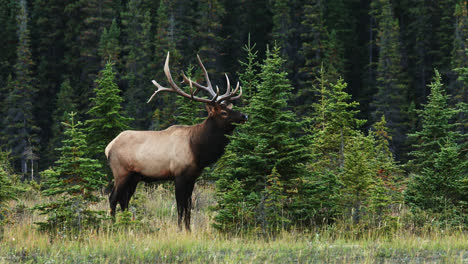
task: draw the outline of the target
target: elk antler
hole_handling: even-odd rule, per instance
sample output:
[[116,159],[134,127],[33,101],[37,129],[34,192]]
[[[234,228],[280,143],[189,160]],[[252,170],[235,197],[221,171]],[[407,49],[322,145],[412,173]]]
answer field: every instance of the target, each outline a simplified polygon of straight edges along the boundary
[[[231,94],[230,83],[227,73],[225,74],[227,82],[227,89],[226,93],[219,97],[219,89],[216,85],[217,92],[214,91],[210,80],[207,72],[199,56],[197,55],[198,60],[199,64],[203,71],[208,86],[204,86],[198,83],[191,80],[182,72],[183,82],[190,85],[190,94],[185,93],[182,89],[179,88],[172,78],[169,68],[169,59],[170,55],[168,51],[165,63],[164,70],[166,76],[171,87],[172,88],[168,88],[164,87],[159,84],[154,80],[152,80],[153,84],[157,87],[157,89],[150,98],[147,102],[148,104],[156,94],[163,91],[173,92],[193,100],[206,103],[216,103],[220,104],[224,101],[232,101],[240,98],[242,94],[242,88],[240,87],[238,82],[235,90]],[[201,89],[209,93],[212,99],[208,99],[195,96]],[[240,89],[240,95],[234,96],[238,91]],[[196,91],[193,91],[192,86],[196,87]]]

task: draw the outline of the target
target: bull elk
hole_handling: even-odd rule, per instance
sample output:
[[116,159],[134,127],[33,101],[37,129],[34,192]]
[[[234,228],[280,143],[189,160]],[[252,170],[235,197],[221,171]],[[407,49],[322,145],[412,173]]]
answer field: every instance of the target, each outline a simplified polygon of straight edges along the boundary
[[[190,95],[177,86],[172,77],[169,68],[169,52],[165,62],[164,71],[170,86],[169,89],[152,80],[157,89],[147,102],[149,103],[155,95],[161,92],[172,92],[192,100],[205,103],[209,116],[200,124],[189,126],[175,125],[161,131],[125,131],[121,133],[106,146],[105,153],[114,177],[114,187],[109,197],[111,217],[115,217],[115,211],[118,202],[123,212],[127,209],[130,200],[135,191],[138,182],[143,181],[174,180],[178,214],[178,227],[182,229],[182,217],[185,222],[185,228],[190,232],[190,219],[192,195],[195,181],[205,167],[217,161],[222,155],[229,140],[227,136],[233,132],[236,123],[247,121],[247,116],[238,111],[234,111],[230,102],[240,98],[243,91],[238,82],[235,89],[231,91],[229,79],[226,73],[227,88],[225,94],[219,96],[219,87],[214,91],[207,72],[201,60],[197,57],[207,83],[205,86],[191,80],[182,72],[183,82],[190,86]],[[195,96],[201,90],[210,94],[211,99]]]

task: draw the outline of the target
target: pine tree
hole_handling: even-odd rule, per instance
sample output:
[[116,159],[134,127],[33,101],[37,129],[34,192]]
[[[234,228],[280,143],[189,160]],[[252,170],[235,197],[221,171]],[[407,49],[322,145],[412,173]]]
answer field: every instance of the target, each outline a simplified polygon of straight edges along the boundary
[[7,111],[3,121],[2,137],[7,149],[11,150],[13,160],[14,158],[15,169],[19,170],[20,168],[24,176],[27,171],[27,160],[32,160],[38,150],[38,135],[39,129],[36,125],[33,112],[34,108],[34,101],[37,90],[33,83],[32,74],[32,70],[33,64],[30,46],[29,28],[27,24],[28,18],[26,6],[26,0],[20,1],[20,9],[17,21],[18,44],[17,49],[17,60],[14,66],[15,74],[11,89],[7,95],[4,106]]
[[325,13],[326,7],[323,1],[313,1],[304,6],[304,17],[302,21],[303,31],[301,35],[302,41],[302,45],[299,52],[305,59],[303,66],[299,70],[301,74],[301,87],[298,94],[298,99],[299,105],[298,109],[302,115],[307,115],[307,106],[314,102],[314,91],[312,87],[317,84],[321,74],[326,74],[325,78],[331,80],[335,80],[339,79],[344,70],[343,61],[343,49],[342,45],[338,40],[336,30],[328,30],[325,19]]
[[440,147],[440,151],[434,154],[432,166],[423,168],[420,174],[415,174],[410,178],[407,189],[405,193],[405,202],[414,208],[419,208],[437,214],[437,221],[443,221],[447,224],[459,225],[461,223],[467,225],[468,221],[466,214],[468,210],[467,204],[468,200],[465,195],[468,170],[468,162],[465,155],[463,156],[460,146],[453,142],[453,138],[447,137]]
[[7,202],[11,200],[15,200],[18,199],[18,193],[23,190],[19,187],[18,187],[16,175],[13,172],[10,162],[9,153],[5,152],[0,149],[0,238],[3,231],[3,226],[8,219],[9,210]]
[[332,222],[344,208],[340,205],[343,199],[339,192],[344,188],[341,177],[345,162],[345,150],[349,141],[359,134],[358,129],[366,122],[357,118],[359,104],[351,100],[351,95],[346,92],[346,83],[340,78],[335,84],[327,80],[325,70],[321,68],[314,87],[314,91],[317,95],[316,103],[312,104],[312,114],[307,118],[308,126],[308,148],[312,155],[312,159],[307,165],[309,169],[309,175],[298,182],[297,210],[300,211],[303,207],[302,218],[305,224],[322,224]]
[[369,132],[369,136],[373,137],[374,145],[374,149],[375,156],[373,161],[374,171],[374,182],[370,192],[371,196],[369,208],[372,213],[376,216],[377,223],[374,224],[378,225],[382,223],[378,223],[384,220],[383,216],[388,215],[391,209],[391,205],[401,204],[403,199],[402,192],[402,178],[403,172],[400,165],[396,162],[393,154],[390,149],[390,141],[393,139],[388,130],[385,116],[382,116],[379,122],[374,123],[371,130]]
[[104,153],[105,146],[122,131],[129,128],[127,124],[132,120],[123,116],[121,107],[122,99],[119,94],[120,90],[115,81],[115,75],[112,63],[108,62],[105,67],[100,73],[100,77],[96,81],[96,86],[94,90],[95,97],[91,98],[92,108],[86,113],[91,117],[85,122],[87,135],[88,149],[90,156],[99,160],[103,166],[106,164]]
[[459,104],[459,106],[462,110],[457,117],[457,121],[462,124],[460,128],[461,133],[466,133],[468,130],[468,126],[467,113],[468,109],[467,105],[468,99],[468,91],[467,87],[468,81],[468,53],[467,49],[468,33],[468,14],[466,1],[460,1],[456,6],[454,15],[456,19],[455,30],[455,36],[453,46],[451,63],[453,74],[453,79],[449,88],[451,88],[452,100],[451,99],[453,105]]
[[402,13],[406,13],[405,17],[408,23],[402,32],[402,36],[405,50],[407,50],[408,68],[408,76],[410,76],[409,86],[414,88],[410,90],[408,98],[412,98],[417,106],[418,105],[424,102],[428,94],[426,85],[430,80],[431,73],[433,69],[433,62],[434,58],[430,53],[432,46],[434,35],[433,33],[434,27],[432,22],[438,20],[433,17],[435,13],[431,3],[427,1],[413,1],[408,2],[408,6],[401,6]]
[[100,172],[101,166],[97,160],[86,158],[85,148],[87,145],[84,134],[81,127],[82,123],[75,120],[76,113],[73,112],[69,114],[69,120],[63,123],[66,128],[65,133],[65,138],[62,142],[63,146],[57,150],[61,151],[60,158],[55,163],[55,168],[51,168],[42,172],[45,189],[41,192],[45,196],[50,196],[56,198],[49,202],[33,207],[43,215],[47,215],[46,222],[37,222],[41,230],[48,230],[54,232],[60,231],[65,233],[70,232],[78,232],[88,227],[98,227],[104,215],[104,211],[97,211],[90,209],[90,205],[99,201],[100,197],[96,193],[105,183],[105,175]]
[[239,58],[244,56],[242,49],[238,49],[251,39],[251,43],[256,43],[259,50],[259,56],[263,57],[265,53],[264,50],[268,43],[272,42],[272,36],[271,31],[273,24],[272,8],[264,8],[271,5],[271,1],[267,0],[248,1],[242,0],[235,0],[233,1],[224,1],[224,5],[226,12],[223,19],[222,35],[225,40],[221,43],[223,48],[222,53],[229,55],[222,57],[224,63],[223,68],[226,72],[236,72],[240,70],[237,63]]
[[53,133],[50,128],[54,125],[52,117],[55,105],[50,99],[55,98],[60,89],[61,83],[72,74],[66,71],[67,66],[64,61],[65,45],[64,34],[69,18],[69,14],[65,15],[56,15],[59,14],[64,14],[66,5],[72,1],[50,0],[38,0],[32,2],[30,26],[31,30],[31,42],[33,57],[36,65],[35,69],[34,82],[37,89],[38,96],[35,101],[34,110],[37,124],[41,130],[40,137],[41,147],[40,151],[41,161],[41,165],[49,164],[53,159],[48,158],[50,151],[46,147]]
[[[226,153],[218,164],[216,172],[218,178],[217,185],[218,202],[217,209],[218,213],[215,217],[215,227],[227,231],[240,231],[228,229],[234,227],[239,227],[236,223],[242,222],[241,228],[253,229],[259,227],[264,231],[275,230],[279,225],[278,221],[282,221],[281,226],[295,222],[289,215],[284,215],[282,210],[273,215],[270,209],[282,203],[279,199],[284,196],[290,198],[291,194],[290,189],[294,180],[304,173],[304,167],[301,165],[308,157],[300,139],[294,138],[300,130],[301,123],[296,122],[294,113],[287,109],[287,102],[292,88],[285,77],[286,73],[280,70],[283,61],[279,56],[279,48],[275,47],[270,51],[269,49],[260,74],[260,80],[257,91],[246,110],[250,117],[247,123],[239,127],[230,144],[226,149]],[[236,202],[240,212],[233,212],[231,202]],[[234,193],[240,193],[243,199],[232,199]],[[234,189],[230,182],[237,181],[240,189]],[[281,204],[286,213],[289,209],[291,204]],[[291,221],[283,221],[284,217]],[[252,212],[248,214],[245,209]],[[238,217],[249,216],[244,218]]]
[[242,99],[247,105],[251,98],[255,95],[256,91],[255,89],[258,85],[258,80],[257,75],[259,64],[257,60],[258,52],[255,48],[256,44],[251,45],[250,38],[250,34],[248,40],[248,41],[243,48],[246,57],[246,61],[239,61],[242,71],[237,73],[239,77],[239,81],[244,89],[244,94]]
[[432,66],[440,70],[444,75],[450,71],[450,56],[455,35],[454,32],[455,19],[453,14],[455,10],[456,4],[459,0],[441,0],[434,3],[435,12],[433,12],[435,19],[433,26],[434,44],[433,48],[430,53],[433,58],[434,56],[434,62]]
[[404,152],[407,130],[405,116],[406,108],[408,107],[407,98],[407,87],[405,83],[405,77],[403,73],[401,53],[399,45],[399,30],[398,20],[394,18],[391,3],[387,0],[373,2],[373,13],[377,22],[377,33],[378,61],[376,71],[376,92],[370,107],[373,109],[372,116],[372,120],[377,121],[380,116],[385,115],[388,126],[394,136],[394,147],[392,147],[392,151],[399,154]]
[[131,124],[132,128],[137,129],[147,129],[150,127],[151,113],[151,105],[145,103],[148,99],[154,86],[150,83],[150,76],[153,76],[157,72],[153,64],[153,38],[151,30],[152,24],[151,19],[152,19],[150,11],[144,9],[144,1],[138,0],[133,0],[128,2],[126,11],[122,13],[122,32],[125,40],[123,48],[125,65],[123,79],[126,89],[124,89],[124,96],[126,103],[124,107],[126,114],[134,118]]
[[344,150],[344,161],[343,170],[340,176],[343,187],[340,191],[340,199],[342,210],[345,219],[349,218],[346,216],[351,216],[354,224],[358,224],[363,216],[366,212],[368,207],[371,187],[373,183],[374,169],[372,161],[375,157],[373,138],[359,133],[348,140]]
[[[154,64],[157,69],[159,69],[163,67],[167,52],[170,53],[172,61],[180,63],[170,66],[174,73],[180,70],[180,64],[182,57],[181,51],[178,48],[178,43],[181,42],[182,36],[180,26],[182,22],[178,17],[179,9],[183,8],[173,1],[161,0],[157,13],[158,19],[156,23],[156,29],[154,50]],[[154,101],[160,108],[153,113],[152,128],[154,129],[158,129],[166,127],[173,122],[174,104],[174,98],[167,94],[163,94]],[[157,70],[154,72],[155,80],[162,80],[166,78],[161,70]],[[188,28],[189,31],[193,26]],[[190,42],[186,42],[191,46]]]
[[[422,110],[417,111],[422,123],[420,130],[409,136],[415,140],[414,151],[410,153],[414,158],[409,164],[415,173],[409,181],[408,187],[405,196],[405,201],[413,207],[418,207],[425,210],[429,209],[433,212],[446,214],[448,209],[457,216],[460,212],[453,207],[462,206],[460,210],[466,209],[466,199],[462,194],[463,183],[466,179],[468,164],[466,161],[466,150],[464,154],[461,147],[462,145],[456,145],[463,136],[455,129],[459,124],[453,122],[460,110],[452,108],[448,106],[449,96],[445,94],[441,81],[441,75],[436,70],[434,81],[428,86],[432,89],[427,103]],[[451,214],[440,217],[446,219],[455,215]]]
[[429,85],[431,92],[428,98],[428,102],[422,110],[417,110],[418,115],[421,120],[421,129],[412,134],[407,135],[416,142],[413,145],[414,150],[410,154],[414,158],[410,161],[410,165],[414,166],[414,173],[420,173],[425,168],[430,168],[434,165],[435,155],[440,152],[440,148],[443,144],[443,141],[447,138],[458,138],[457,133],[454,131],[457,124],[452,123],[453,119],[459,111],[448,106],[449,96],[445,94],[443,86],[439,72],[436,70],[433,82]]
[[[321,68],[326,55],[328,38],[328,31],[326,27],[324,15],[325,7],[323,1],[313,1],[313,3],[307,4],[304,6],[305,12],[302,24],[305,29],[301,36],[303,40],[302,42],[301,53],[305,58],[304,67],[300,70],[306,75],[305,79],[310,81],[306,82],[310,88],[313,80],[315,80],[319,74]],[[325,68],[329,68],[327,64]]]
[[[114,1],[108,0],[90,0],[88,1],[79,1],[75,3],[75,7],[78,6],[81,17],[78,34],[74,36],[74,40],[78,36],[78,54],[77,69],[72,70],[71,73],[76,76],[79,72],[79,81],[71,80],[74,83],[80,84],[80,100],[79,103],[83,104],[78,107],[81,109],[88,109],[89,105],[86,104],[92,93],[93,83],[102,67],[99,52],[99,44],[102,33],[105,29],[110,27],[113,19],[118,15]],[[76,59],[77,54],[74,54],[74,59]],[[113,48],[117,47],[113,44],[112,44]]]
[[119,45],[120,30],[115,19],[113,19],[111,25],[108,30],[104,28],[100,38],[98,52],[101,58],[101,66],[104,66],[106,62],[111,61],[117,64],[120,62],[120,43]]
[[344,157],[344,146],[347,140],[351,136],[356,135],[357,131],[365,122],[365,120],[361,120],[356,117],[359,112],[356,108],[360,105],[356,101],[351,101],[351,95],[345,91],[347,85],[341,78],[335,83],[330,83],[326,78],[326,73],[322,67],[317,78],[317,86],[313,88],[317,94],[318,98],[316,103],[312,104],[312,108],[315,115],[309,118],[310,126],[310,132],[312,136],[311,143],[313,141],[312,148],[317,164],[323,169],[336,170],[343,167]]
[[[0,87],[5,87],[7,83],[8,76],[12,73],[15,62],[15,53],[17,41],[16,29],[17,27],[16,17],[18,12],[18,1],[14,0],[0,0],[0,6],[3,6],[0,10],[0,25],[2,25],[2,29],[0,41],[0,45],[2,48],[0,51]],[[2,120],[0,116],[0,122]]]
[[208,69],[217,69],[217,63],[215,59],[220,52],[221,44],[223,40],[220,35],[222,27],[222,20],[225,13],[223,1],[217,0],[198,0],[198,13],[199,15],[197,21],[198,22],[196,30],[199,34],[196,34],[197,38],[198,52],[201,57],[204,58],[204,63]]
[[[201,117],[202,108],[201,108],[200,104],[192,100],[187,100],[187,98],[182,97],[178,96],[175,100],[176,107],[175,118],[177,124],[186,125],[194,125],[200,123],[204,118]],[[190,79],[192,78],[193,67],[189,66],[185,72],[186,76]],[[184,89],[190,95],[190,89],[194,89],[186,85],[181,89]]]
[[44,157],[47,159],[46,163],[49,164],[58,159],[58,154],[56,150],[61,147],[61,143],[63,139],[63,135],[64,129],[62,125],[62,120],[66,120],[71,112],[77,112],[77,97],[74,92],[74,90],[70,83],[69,79],[66,79],[61,86],[54,105],[55,109],[52,116],[52,121],[53,119],[51,130],[52,135],[48,143],[47,150],[47,157]]
[[[302,24],[304,16],[311,12],[308,8],[310,1],[294,0],[277,0],[269,3],[273,25],[271,32],[273,41],[282,48],[281,55],[285,60],[284,67],[283,69],[288,72],[288,76],[292,83],[293,87],[301,87],[302,81],[299,71],[304,62],[303,61],[306,56],[302,56],[298,52],[302,48],[304,32],[309,32],[310,28],[304,29]],[[317,5],[323,6],[319,2]],[[311,1],[315,3],[320,1]]]

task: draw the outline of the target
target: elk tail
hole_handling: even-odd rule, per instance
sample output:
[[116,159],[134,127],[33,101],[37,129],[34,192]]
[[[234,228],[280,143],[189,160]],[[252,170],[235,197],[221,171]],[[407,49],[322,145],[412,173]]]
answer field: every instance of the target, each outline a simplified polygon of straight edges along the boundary
[[105,154],[108,161],[110,157],[110,151],[114,143],[115,139],[113,140],[109,143],[105,149]]

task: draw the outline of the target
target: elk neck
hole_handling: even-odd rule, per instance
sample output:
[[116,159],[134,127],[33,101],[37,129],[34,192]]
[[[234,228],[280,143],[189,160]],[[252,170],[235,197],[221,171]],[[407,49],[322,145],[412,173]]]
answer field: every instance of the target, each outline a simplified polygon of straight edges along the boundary
[[233,129],[227,129],[224,127],[220,127],[212,117],[208,117],[206,120],[199,124],[194,126],[194,129],[190,139],[191,148],[200,170],[209,165],[217,161],[224,153],[225,147],[229,142],[227,135],[232,133]]

